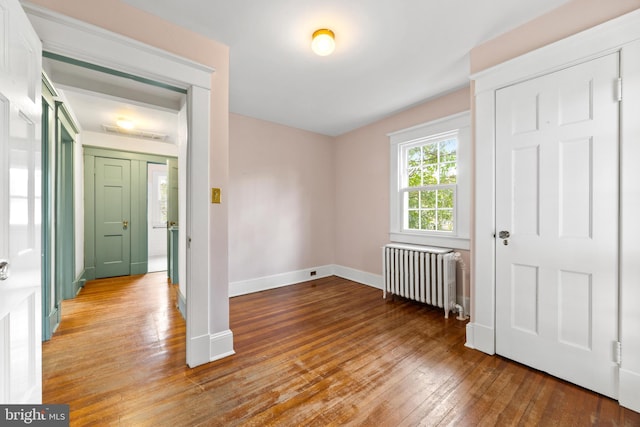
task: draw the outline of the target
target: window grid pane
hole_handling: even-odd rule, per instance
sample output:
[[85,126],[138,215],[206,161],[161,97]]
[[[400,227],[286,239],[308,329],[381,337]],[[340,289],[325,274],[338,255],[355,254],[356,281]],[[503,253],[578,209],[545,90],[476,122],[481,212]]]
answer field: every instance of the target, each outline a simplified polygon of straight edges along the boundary
[[451,188],[446,187],[432,190],[410,191],[405,191],[405,198],[406,220],[405,227],[411,230],[444,231],[450,232],[454,231],[455,186],[451,186]]
[[420,145],[413,145],[404,149],[404,167],[405,175],[403,181],[407,187],[400,190],[404,192],[404,208],[405,228],[411,230],[435,231],[454,232],[455,191],[457,180],[457,138],[448,137],[445,139],[425,142]]

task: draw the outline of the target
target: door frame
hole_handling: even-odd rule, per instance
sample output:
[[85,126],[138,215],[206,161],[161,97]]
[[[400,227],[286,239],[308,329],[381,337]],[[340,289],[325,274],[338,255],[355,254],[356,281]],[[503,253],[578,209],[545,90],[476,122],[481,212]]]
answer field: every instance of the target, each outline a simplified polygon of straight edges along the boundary
[[[132,246],[131,251],[130,274],[135,275],[148,273],[148,247],[147,224],[148,216],[146,199],[148,190],[147,177],[147,165],[152,164],[160,164],[173,157],[159,154],[152,154],[84,145],[83,147],[84,189],[95,189],[95,163],[97,158],[103,158],[127,160],[131,162],[132,169],[131,180],[131,203],[132,209],[130,217],[131,236]],[[96,276],[96,254],[95,191],[85,191],[84,204],[84,277],[88,280],[94,280]]]
[[55,207],[55,234],[66,238],[57,238],[54,244],[56,245],[54,263],[56,291],[62,299],[69,299],[75,297],[80,288],[80,283],[75,280],[75,212],[74,206],[75,202],[74,175],[74,154],[78,133],[78,127],[63,102],[55,100],[55,150],[56,154],[55,163],[54,203]]
[[495,153],[495,91],[501,88],[547,74],[614,52],[619,52],[621,57],[622,99],[620,106],[620,148],[621,152],[619,276],[620,302],[619,307],[620,341],[623,355],[619,373],[620,377],[619,403],[623,406],[640,412],[640,341],[639,307],[631,302],[640,300],[640,291],[636,285],[640,272],[640,265],[634,262],[634,254],[640,253],[640,226],[634,219],[640,215],[640,201],[636,200],[640,189],[640,171],[631,159],[640,158],[640,142],[637,137],[640,132],[640,122],[637,118],[640,114],[640,9],[471,76],[475,83],[475,204],[474,208],[475,228],[472,256],[471,295],[471,320],[467,327],[466,346],[491,354],[495,354],[495,232]]
[[[44,51],[162,83],[187,90],[187,96],[189,137],[185,149],[189,166],[185,171],[186,215],[184,225],[185,232],[180,239],[190,242],[187,246],[187,261],[184,274],[180,271],[180,277],[186,281],[187,317],[186,363],[192,367],[233,354],[233,335],[229,329],[214,333],[210,332],[211,307],[209,289],[213,279],[209,267],[213,258],[210,235],[211,225],[211,209],[208,197],[202,197],[209,194],[209,180],[200,178],[210,176],[209,163],[210,157],[210,110],[212,75],[215,70],[209,67],[117,34],[32,4],[23,4],[24,9],[42,41]],[[194,238],[190,239],[194,229]]]
[[[58,100],[58,94],[46,75],[42,73],[43,90],[42,95],[43,108],[42,117],[42,171],[43,175],[42,196],[42,250],[43,254],[42,263],[43,341],[49,340],[61,320],[61,301],[75,296],[80,288],[80,283],[74,279],[75,265],[75,191],[73,187],[74,175],[74,153],[78,132],[78,126],[62,102]],[[62,235],[66,238],[56,238]]]

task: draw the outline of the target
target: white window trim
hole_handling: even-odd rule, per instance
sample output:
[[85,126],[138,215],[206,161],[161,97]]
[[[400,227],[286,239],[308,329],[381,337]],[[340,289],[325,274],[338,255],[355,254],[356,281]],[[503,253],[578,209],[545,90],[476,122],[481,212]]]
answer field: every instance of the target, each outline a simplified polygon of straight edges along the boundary
[[[470,249],[471,172],[471,134],[470,111],[463,112],[388,134],[390,141],[390,241],[401,243],[435,246],[466,250]],[[403,204],[400,179],[401,163],[401,145],[420,141],[435,135],[458,130],[458,173],[456,195],[456,203],[454,215],[455,221],[455,232],[451,233],[439,231],[408,231],[403,229],[402,202]]]

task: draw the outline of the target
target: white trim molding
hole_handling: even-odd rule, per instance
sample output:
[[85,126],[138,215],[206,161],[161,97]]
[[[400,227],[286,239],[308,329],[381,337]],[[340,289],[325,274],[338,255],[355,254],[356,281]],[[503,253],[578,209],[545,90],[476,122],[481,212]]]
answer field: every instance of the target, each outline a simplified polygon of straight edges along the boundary
[[475,81],[475,231],[474,235],[471,285],[471,321],[467,326],[467,346],[491,354],[495,353],[495,115],[495,93],[498,89],[543,75],[614,52],[620,52],[620,73],[622,81],[620,144],[621,157],[620,194],[620,252],[619,289],[620,294],[619,317],[622,364],[619,370],[619,404],[636,411],[640,410],[640,306],[636,303],[640,298],[640,289],[637,285],[640,269],[636,258],[640,248],[640,225],[637,220],[640,215],[640,202],[637,197],[640,187],[640,172],[636,164],[640,154],[640,55],[640,9],[476,74],[470,78]]
[[640,373],[629,371],[622,368],[620,369],[619,388],[619,404],[636,412],[640,412],[640,401],[637,396],[640,390]]
[[26,1],[21,1],[22,6],[43,42],[43,51],[57,54],[108,68],[113,68],[185,89],[192,85],[207,89],[211,89],[211,75],[215,70],[207,66],[87,23],[66,16]]
[[291,285],[321,278],[328,277],[334,274],[332,265],[323,266],[310,268],[251,279],[232,282],[229,285],[229,296],[233,297]]
[[349,280],[372,287],[382,290],[384,289],[384,283],[382,275],[371,273],[366,272],[348,267],[338,265],[334,265],[334,275]]
[[246,280],[231,282],[229,285],[229,296],[233,297],[296,284],[317,279],[329,277],[333,275],[382,290],[383,286],[382,276],[338,265],[331,264],[327,265],[288,272]]
[[221,359],[235,354],[233,347],[233,334],[231,330],[227,330],[214,334],[210,335],[210,347],[209,354],[211,355],[209,362]]
[[[390,211],[389,238],[391,242],[444,247],[463,250],[470,250],[470,217],[472,169],[471,124],[471,116],[469,111],[464,111],[405,129],[387,134],[390,144],[389,204]],[[404,229],[402,214],[403,197],[400,191],[401,153],[402,147],[429,137],[452,131],[457,131],[458,148],[457,153],[458,172],[455,193],[455,230],[451,232],[432,232],[417,230],[408,230]]]
[[181,290],[179,288],[177,291],[177,301],[176,306],[179,311],[184,319],[186,320],[186,299]]
[[[187,90],[189,138],[185,151],[187,159],[186,180],[181,181],[179,192],[186,196],[186,203],[181,203],[180,209],[186,209],[185,221],[181,224],[181,247],[187,248],[186,241],[190,241],[189,249],[179,251],[186,256],[185,271],[178,272],[182,282],[186,282],[186,364],[191,367],[209,362],[212,358],[232,351],[232,345],[225,350],[216,349],[216,353],[212,354],[211,340],[222,332],[214,330],[210,320],[215,312],[212,307],[228,305],[228,298],[211,298],[211,290],[227,287],[227,258],[214,255],[215,246],[211,240],[211,206],[206,198],[193,196],[209,193],[211,175],[210,164],[212,157],[210,150],[212,146],[210,138],[212,68],[118,34],[35,5],[23,2],[23,7],[42,42],[44,50],[73,59],[101,66]],[[220,327],[228,328],[228,323]],[[223,205],[220,209],[228,209]]]

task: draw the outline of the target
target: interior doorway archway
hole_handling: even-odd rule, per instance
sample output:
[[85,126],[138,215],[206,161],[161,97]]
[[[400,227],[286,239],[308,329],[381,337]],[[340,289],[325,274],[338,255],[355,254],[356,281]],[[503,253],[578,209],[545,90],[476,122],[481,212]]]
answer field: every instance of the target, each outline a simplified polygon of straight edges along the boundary
[[[211,258],[210,229],[210,206],[208,197],[193,197],[209,193],[209,180],[201,177],[209,177],[210,145],[210,125],[211,77],[213,69],[124,37],[32,5],[24,5],[31,22],[42,41],[44,51],[109,68],[128,74],[182,88],[187,91],[188,138],[180,149],[185,155],[184,177],[181,181],[185,202],[183,208],[185,212],[184,231],[181,241],[186,253],[185,271],[181,276],[186,281],[187,364],[193,367],[233,353],[233,336],[229,329],[211,334],[210,316],[211,312],[210,288],[212,280],[209,266]],[[192,236],[192,230],[197,230],[196,236]]]

